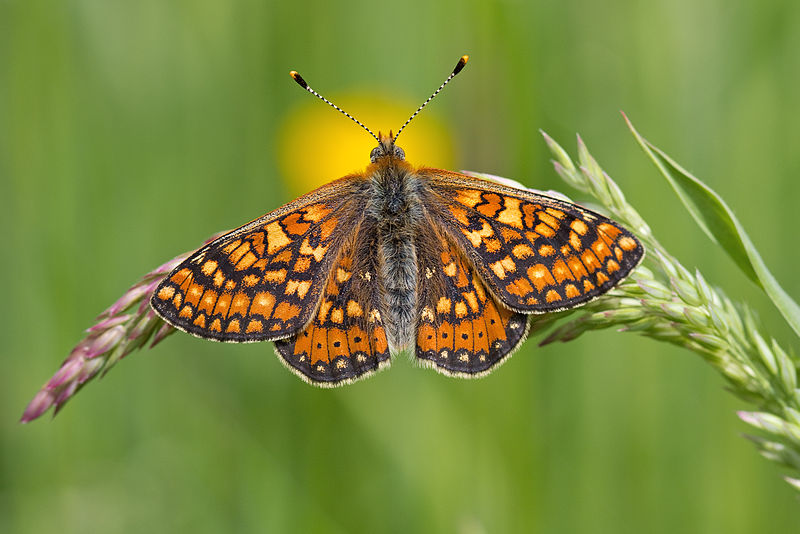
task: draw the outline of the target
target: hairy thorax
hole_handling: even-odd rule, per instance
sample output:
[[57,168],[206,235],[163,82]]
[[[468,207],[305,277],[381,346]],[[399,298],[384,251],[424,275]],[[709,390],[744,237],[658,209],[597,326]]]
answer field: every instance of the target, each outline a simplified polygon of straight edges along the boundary
[[410,165],[393,157],[374,166],[368,178],[370,185],[365,215],[374,222],[377,237],[375,250],[379,279],[381,310],[390,346],[394,352],[408,347],[413,342],[416,320],[418,267],[415,240],[424,217],[421,199],[424,185]]

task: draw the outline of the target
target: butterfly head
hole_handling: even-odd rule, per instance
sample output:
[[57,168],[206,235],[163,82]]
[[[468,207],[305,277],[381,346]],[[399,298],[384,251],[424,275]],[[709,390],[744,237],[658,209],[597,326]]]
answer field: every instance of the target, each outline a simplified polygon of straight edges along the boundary
[[373,149],[370,154],[371,163],[374,163],[381,159],[389,157],[400,160],[405,160],[405,154],[403,149],[396,145],[394,141],[396,137],[393,137],[391,131],[388,136],[387,136],[379,132],[378,136],[379,140],[379,145]]

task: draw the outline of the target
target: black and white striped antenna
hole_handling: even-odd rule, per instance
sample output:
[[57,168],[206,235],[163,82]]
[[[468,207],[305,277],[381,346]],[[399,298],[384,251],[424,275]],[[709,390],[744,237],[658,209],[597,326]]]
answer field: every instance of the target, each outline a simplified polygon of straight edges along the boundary
[[438,95],[441,91],[464,67],[469,59],[469,55],[463,55],[459,60],[453,71],[428,99],[411,115],[396,133],[392,141],[394,143],[402,131],[421,111],[424,107]]
[[[428,99],[407,119],[392,139],[392,143],[394,143],[404,128],[421,112],[423,108],[439,94],[442,90],[464,67],[469,59],[469,55],[465,55],[460,58],[453,71]],[[290,76],[303,88],[347,117],[360,126],[365,130],[380,143],[380,139],[365,125],[353,116],[312,89],[297,71],[291,71]]]
[[321,95],[309,86],[307,83],[297,71],[290,71],[290,75],[301,87],[320,99],[353,121],[365,130],[380,143],[380,139],[366,126],[356,118],[339,107]]

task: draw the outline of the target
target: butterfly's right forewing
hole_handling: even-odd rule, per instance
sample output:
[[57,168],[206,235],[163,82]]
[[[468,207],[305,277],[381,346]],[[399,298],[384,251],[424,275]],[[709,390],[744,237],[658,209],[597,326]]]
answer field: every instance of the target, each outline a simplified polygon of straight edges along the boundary
[[189,257],[164,279],[155,291],[151,300],[152,307],[166,322],[193,335],[214,340],[243,342],[280,339],[299,331],[311,320],[317,308],[330,271],[350,233],[362,215],[357,208],[359,187],[364,182],[358,175],[337,180],[207,244]]

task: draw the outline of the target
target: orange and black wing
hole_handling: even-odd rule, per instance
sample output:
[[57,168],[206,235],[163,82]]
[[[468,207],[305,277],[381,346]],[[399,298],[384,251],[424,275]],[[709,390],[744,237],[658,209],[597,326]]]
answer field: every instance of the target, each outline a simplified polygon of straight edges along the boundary
[[589,301],[606,292],[627,276],[643,257],[644,249],[635,236],[616,222],[577,205],[550,197],[447,171],[424,169],[419,173],[427,178],[434,198],[427,206],[438,206],[433,214],[450,237],[457,242],[496,296],[509,308],[525,313],[541,313],[571,308]]
[[320,304],[315,316],[305,329],[292,336],[275,342],[276,350],[291,370],[309,382],[322,386],[334,386],[350,382],[368,375],[389,364],[390,353],[387,338],[379,308],[380,293],[376,274],[378,267],[374,251],[377,246],[374,242],[377,234],[364,223],[355,232],[353,238],[344,245],[341,253],[332,267]]
[[333,182],[203,246],[168,275],[156,289],[151,300],[151,306],[163,319],[177,328],[200,337],[221,341],[243,342],[280,339],[299,331],[307,325],[316,311],[331,268],[361,215],[354,206],[352,189],[359,186],[355,176]]
[[504,306],[488,291],[471,263],[457,245],[436,229],[442,226],[432,219],[428,225],[435,230],[433,234],[418,237],[417,247],[418,267],[418,305],[416,355],[419,360],[445,374],[460,376],[479,376],[490,371],[524,341],[528,329],[527,316],[510,310]]

